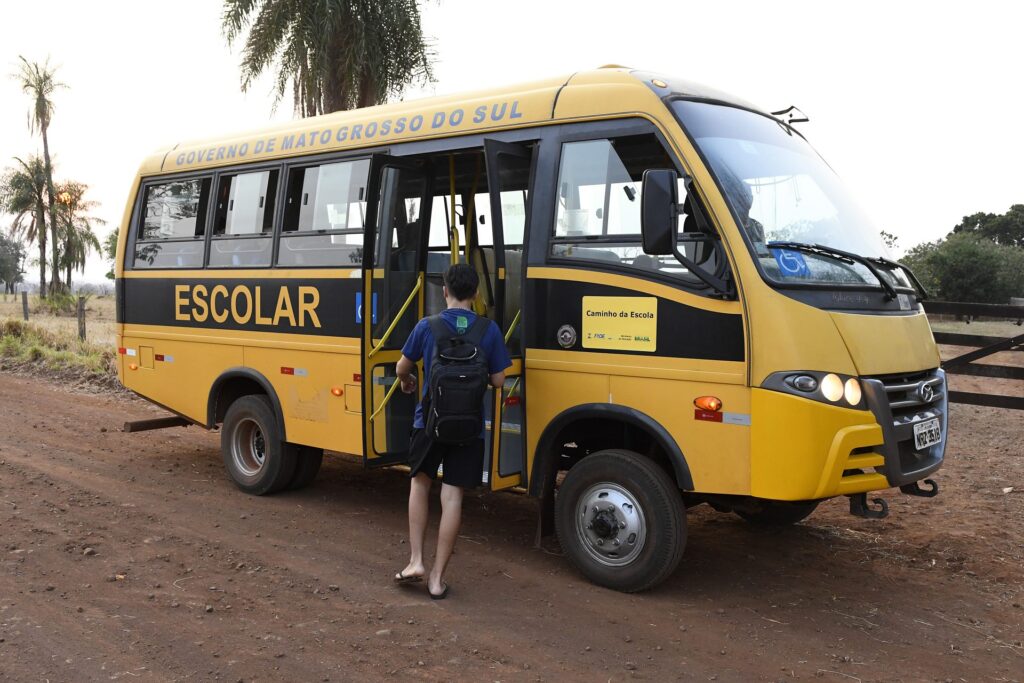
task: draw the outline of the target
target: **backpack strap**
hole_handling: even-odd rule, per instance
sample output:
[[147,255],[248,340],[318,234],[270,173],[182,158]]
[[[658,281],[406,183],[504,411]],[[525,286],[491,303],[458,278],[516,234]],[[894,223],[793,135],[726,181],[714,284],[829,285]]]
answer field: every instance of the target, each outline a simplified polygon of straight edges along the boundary
[[477,347],[481,347],[483,339],[490,325],[490,319],[478,314],[473,324],[460,338],[472,343]]

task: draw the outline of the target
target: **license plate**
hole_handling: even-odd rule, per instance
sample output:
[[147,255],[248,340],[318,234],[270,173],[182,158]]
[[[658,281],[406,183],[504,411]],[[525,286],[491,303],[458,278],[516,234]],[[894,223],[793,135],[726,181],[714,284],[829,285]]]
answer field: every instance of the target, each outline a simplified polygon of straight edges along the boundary
[[942,438],[940,424],[938,417],[914,425],[915,450],[921,450],[940,443]]

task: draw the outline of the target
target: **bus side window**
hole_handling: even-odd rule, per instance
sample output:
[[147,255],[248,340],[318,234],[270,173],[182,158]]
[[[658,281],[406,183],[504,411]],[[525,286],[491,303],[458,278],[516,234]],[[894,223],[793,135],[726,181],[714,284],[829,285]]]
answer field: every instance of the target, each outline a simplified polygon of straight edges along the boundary
[[359,267],[362,262],[363,230],[366,212],[367,186],[370,163],[368,159],[355,160],[289,169],[285,198],[284,217],[277,265],[290,266],[342,266]]
[[219,177],[209,260],[210,267],[264,267],[270,265],[273,242],[273,219],[279,172],[274,170],[230,175],[223,175]]
[[[558,200],[554,233],[550,254],[553,258],[590,261],[654,272],[675,277],[689,284],[699,285],[700,281],[672,256],[654,256],[645,254],[642,249],[640,213],[643,172],[650,168],[674,168],[672,161],[655,135],[648,134],[563,143],[558,182]],[[713,272],[718,268],[717,251],[688,243],[684,247],[701,267]],[[700,231],[699,225],[708,223],[694,220],[694,200],[688,197],[678,227],[679,233]],[[680,187],[680,198],[686,198],[685,187]]]
[[179,180],[146,186],[131,267],[136,269],[201,268],[203,264],[204,236],[211,181],[210,177]]

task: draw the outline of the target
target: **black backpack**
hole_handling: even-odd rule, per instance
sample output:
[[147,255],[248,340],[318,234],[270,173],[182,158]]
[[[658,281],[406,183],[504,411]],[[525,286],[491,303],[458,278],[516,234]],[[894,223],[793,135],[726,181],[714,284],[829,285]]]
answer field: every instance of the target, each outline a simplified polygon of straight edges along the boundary
[[445,444],[461,444],[480,437],[484,429],[483,402],[489,383],[488,361],[481,347],[482,340],[491,320],[480,315],[464,333],[453,332],[438,314],[428,318],[435,342],[435,351],[432,358],[425,409],[426,414],[425,429],[435,442]]

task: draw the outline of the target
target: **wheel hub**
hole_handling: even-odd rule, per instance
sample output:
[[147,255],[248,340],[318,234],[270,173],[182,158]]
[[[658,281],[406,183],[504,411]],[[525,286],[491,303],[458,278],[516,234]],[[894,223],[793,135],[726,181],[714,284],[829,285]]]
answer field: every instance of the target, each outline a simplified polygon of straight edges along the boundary
[[243,419],[236,425],[231,441],[231,454],[235,466],[244,476],[251,477],[258,475],[266,462],[266,439],[260,426],[255,420]]
[[610,566],[622,566],[633,562],[642,550],[646,537],[646,524],[643,512],[635,495],[617,483],[600,483],[588,488],[580,498],[576,524],[577,535],[586,551],[599,563]]

